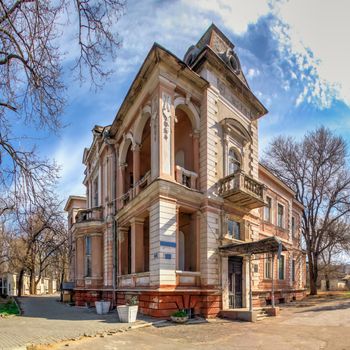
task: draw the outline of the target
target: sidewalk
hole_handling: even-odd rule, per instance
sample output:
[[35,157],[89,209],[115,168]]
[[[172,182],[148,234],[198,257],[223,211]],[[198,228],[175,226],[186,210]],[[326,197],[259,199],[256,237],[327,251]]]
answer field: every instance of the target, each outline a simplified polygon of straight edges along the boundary
[[[131,325],[123,323],[119,323],[116,311],[111,312],[107,315],[97,315],[94,308],[90,309],[84,308],[72,307],[58,302],[59,296],[35,296],[19,298],[24,315],[0,319],[0,349],[25,349],[29,345],[47,344],[63,340],[70,340],[77,339],[82,336],[92,336],[105,333],[114,333],[128,329]],[[142,318],[135,323],[132,327],[140,327],[145,326],[154,320],[150,318]]]

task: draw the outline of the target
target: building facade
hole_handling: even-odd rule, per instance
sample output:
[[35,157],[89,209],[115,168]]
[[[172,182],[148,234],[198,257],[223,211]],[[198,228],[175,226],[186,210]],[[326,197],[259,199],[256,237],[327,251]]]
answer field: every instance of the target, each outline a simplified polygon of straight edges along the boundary
[[86,197],[70,196],[66,205],[73,248],[71,278],[75,284],[74,295],[77,306],[103,298],[112,300],[114,304],[122,304],[133,295],[138,295],[140,313],[158,317],[168,316],[179,308],[208,317],[217,315],[223,310],[261,306],[301,298],[305,292],[305,256],[300,248],[300,218],[302,207],[295,199],[292,191],[258,162],[258,119],[268,112],[250,89],[243,73],[232,42],[213,24],[195,45],[189,48],[183,60],[155,43],[150,50],[111,125],[94,127],[92,144],[84,153]]

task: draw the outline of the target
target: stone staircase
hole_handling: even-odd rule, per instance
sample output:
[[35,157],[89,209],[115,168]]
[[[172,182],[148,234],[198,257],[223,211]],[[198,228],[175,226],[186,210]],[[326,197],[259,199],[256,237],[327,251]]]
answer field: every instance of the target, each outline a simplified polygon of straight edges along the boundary
[[262,308],[260,310],[259,308],[257,315],[257,319],[255,320],[260,321],[261,321],[271,316],[266,312],[266,310]]

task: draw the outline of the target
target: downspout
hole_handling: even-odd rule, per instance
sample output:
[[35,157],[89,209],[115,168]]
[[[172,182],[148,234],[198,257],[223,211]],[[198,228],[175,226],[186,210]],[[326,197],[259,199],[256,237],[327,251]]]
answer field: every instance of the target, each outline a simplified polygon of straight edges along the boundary
[[117,170],[116,163],[116,150],[114,146],[116,142],[115,140],[112,140],[110,135],[109,130],[104,133],[104,141],[109,147],[112,153],[112,200],[111,198],[112,206],[112,216],[113,220],[112,229],[112,237],[113,241],[112,250],[112,261],[113,259],[112,268],[112,288],[113,292],[112,299],[112,307],[116,307],[116,271],[118,271],[118,264],[116,251],[118,251],[117,223],[115,219],[116,211],[116,168]]

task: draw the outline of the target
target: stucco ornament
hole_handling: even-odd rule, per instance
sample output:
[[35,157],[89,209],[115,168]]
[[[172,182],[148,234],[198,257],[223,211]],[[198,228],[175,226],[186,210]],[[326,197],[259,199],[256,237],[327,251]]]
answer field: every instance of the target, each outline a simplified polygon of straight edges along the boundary
[[163,92],[162,97],[162,105],[163,125],[163,131],[164,139],[167,140],[169,136],[169,132],[171,119],[171,96]]
[[228,48],[226,51],[219,53],[220,56],[225,62],[235,73],[239,73],[241,70],[240,62],[239,61],[238,57],[232,48]]
[[153,125],[154,142],[155,141],[157,140],[157,129],[158,111],[158,95],[155,95],[152,100],[151,107],[151,125]]
[[184,57],[184,61],[187,65],[191,66],[194,62],[200,51],[200,49],[194,45],[192,45],[187,51]]

